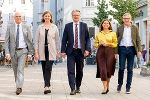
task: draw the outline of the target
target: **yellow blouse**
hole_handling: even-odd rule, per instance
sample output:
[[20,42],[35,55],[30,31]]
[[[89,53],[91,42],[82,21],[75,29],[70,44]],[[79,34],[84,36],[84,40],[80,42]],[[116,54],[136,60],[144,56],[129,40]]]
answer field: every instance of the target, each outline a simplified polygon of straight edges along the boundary
[[106,33],[103,32],[105,31],[102,31],[97,34],[96,33],[95,43],[95,47],[98,48],[99,48],[99,44],[102,42],[105,42],[113,44],[112,45],[108,47],[114,47],[112,48],[117,47],[117,43],[118,45],[117,41],[117,37],[115,32],[112,32],[112,30],[108,30],[110,31]]

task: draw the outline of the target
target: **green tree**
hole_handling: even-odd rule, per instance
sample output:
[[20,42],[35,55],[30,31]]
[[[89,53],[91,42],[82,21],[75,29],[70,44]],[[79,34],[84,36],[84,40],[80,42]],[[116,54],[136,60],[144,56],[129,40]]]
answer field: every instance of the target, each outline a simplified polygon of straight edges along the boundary
[[0,52],[2,49],[2,45],[0,43]]
[[106,0],[97,0],[98,4],[97,6],[98,12],[94,14],[98,15],[96,16],[98,17],[94,17],[92,20],[94,24],[95,25],[99,27],[99,26],[101,23],[103,19],[107,19],[109,14],[108,14],[107,10],[108,8],[108,4],[106,4]]
[[138,3],[142,0],[110,0],[110,2],[109,2],[112,7],[116,9],[115,10],[111,10],[110,9],[109,14],[113,16],[113,18],[117,20],[119,23],[119,24],[123,24],[122,18],[123,14],[128,13],[130,13],[132,17],[132,20],[134,20],[138,15],[137,7]]

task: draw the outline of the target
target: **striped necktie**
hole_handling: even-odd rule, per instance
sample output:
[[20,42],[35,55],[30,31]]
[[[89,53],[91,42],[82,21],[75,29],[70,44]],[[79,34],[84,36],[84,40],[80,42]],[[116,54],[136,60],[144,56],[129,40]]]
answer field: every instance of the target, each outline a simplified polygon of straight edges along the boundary
[[77,25],[79,24],[75,24],[75,48],[78,48],[78,28]]
[[16,42],[16,48],[20,47],[19,46],[19,25],[17,25],[17,29]]

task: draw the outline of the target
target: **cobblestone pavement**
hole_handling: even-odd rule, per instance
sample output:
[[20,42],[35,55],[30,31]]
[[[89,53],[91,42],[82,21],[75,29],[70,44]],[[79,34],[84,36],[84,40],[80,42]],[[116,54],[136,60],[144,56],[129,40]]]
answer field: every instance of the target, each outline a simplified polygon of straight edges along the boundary
[[[44,90],[43,85],[43,79],[41,65],[35,65],[34,67],[30,66],[26,68],[25,69],[25,77],[23,89],[23,93],[17,96],[15,93],[15,84],[14,79],[13,72],[12,68],[8,68],[2,67],[0,65],[0,100],[150,100],[150,77],[144,77],[140,76],[140,68],[138,69],[134,69],[134,73],[131,91],[131,94],[125,94],[125,84],[123,85],[121,93],[117,93],[116,91],[117,81],[117,75],[118,69],[116,69],[115,75],[111,77],[110,88],[110,92],[106,95],[102,95],[101,93],[103,89],[102,83],[101,83],[100,79],[95,79],[96,73],[96,65],[85,65],[84,69],[84,73],[83,80],[81,88],[81,93],[73,96],[69,95],[70,91],[70,87],[69,89],[67,74],[66,63],[60,63],[58,64],[53,66],[52,76],[51,83],[51,89],[52,93],[47,95],[42,94]],[[126,73],[125,71],[124,84],[126,80]]]

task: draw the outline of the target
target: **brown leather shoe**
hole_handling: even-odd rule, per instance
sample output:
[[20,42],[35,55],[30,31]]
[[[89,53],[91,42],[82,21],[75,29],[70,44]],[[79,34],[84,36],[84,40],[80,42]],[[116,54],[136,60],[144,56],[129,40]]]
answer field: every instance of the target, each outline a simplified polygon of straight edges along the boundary
[[17,88],[16,91],[16,95],[18,95],[22,92],[22,88]]
[[71,90],[70,95],[76,95],[76,91],[75,90]]
[[81,93],[81,92],[79,87],[76,88],[76,93]]

